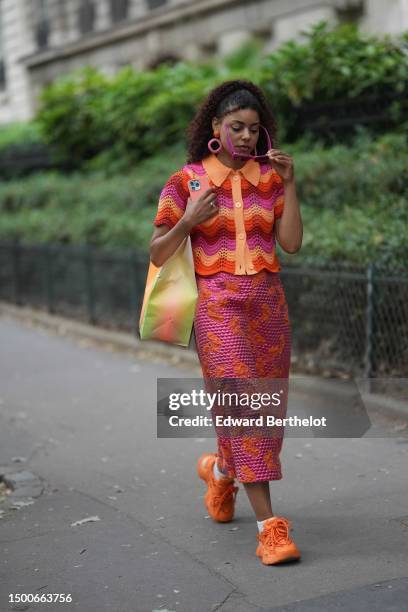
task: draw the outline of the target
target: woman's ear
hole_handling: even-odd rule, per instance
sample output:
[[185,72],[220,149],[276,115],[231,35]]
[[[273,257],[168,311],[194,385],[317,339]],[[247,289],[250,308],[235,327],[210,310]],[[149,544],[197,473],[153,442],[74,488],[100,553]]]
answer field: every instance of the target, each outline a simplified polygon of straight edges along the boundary
[[212,126],[213,132],[216,131],[220,132],[220,121],[215,116],[212,120]]

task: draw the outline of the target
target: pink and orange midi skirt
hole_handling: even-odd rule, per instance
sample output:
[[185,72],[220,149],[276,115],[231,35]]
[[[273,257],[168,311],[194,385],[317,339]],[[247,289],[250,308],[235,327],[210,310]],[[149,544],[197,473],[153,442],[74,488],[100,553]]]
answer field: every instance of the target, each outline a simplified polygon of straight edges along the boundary
[[[286,299],[279,273],[264,269],[253,275],[236,275],[225,272],[218,272],[209,276],[196,275],[198,294],[194,323],[195,341],[205,383],[210,387],[210,381],[216,379],[258,381],[262,379],[289,379],[291,344],[291,330]],[[225,427],[215,427],[217,439],[217,453],[222,465],[223,472],[241,482],[252,482],[277,480],[282,478],[280,455],[283,439],[283,429],[279,435],[265,435],[265,428],[252,428],[251,433],[245,432],[241,435]],[[284,403],[280,407],[279,417],[286,414],[286,394]]]

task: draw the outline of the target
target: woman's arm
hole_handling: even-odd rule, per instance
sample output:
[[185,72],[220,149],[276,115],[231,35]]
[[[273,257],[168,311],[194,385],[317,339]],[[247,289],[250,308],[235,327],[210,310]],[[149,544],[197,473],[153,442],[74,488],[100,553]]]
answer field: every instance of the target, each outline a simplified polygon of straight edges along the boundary
[[155,227],[150,244],[150,259],[156,267],[161,267],[165,262],[176,250],[181,243],[194,227],[199,224],[218,213],[218,208],[216,205],[216,189],[210,186],[198,199],[195,203],[189,198],[183,215],[172,228],[164,224]]
[[282,216],[275,221],[275,234],[278,242],[284,251],[292,254],[298,252],[302,244],[303,232],[303,225],[298,201],[296,191],[295,180],[293,176],[290,180],[283,181],[284,187],[284,206]]
[[281,180],[284,187],[284,204],[281,216],[275,220],[275,235],[278,242],[284,251],[291,253],[296,253],[301,247],[303,235],[303,227],[299,205],[296,193],[294,166],[293,158],[289,154],[277,149],[270,149],[267,153],[270,160],[271,167],[275,169]]
[[185,238],[191,231],[190,225],[184,216],[171,228],[166,225],[155,226],[150,244],[150,261],[157,267],[161,267],[168,258],[174,253]]

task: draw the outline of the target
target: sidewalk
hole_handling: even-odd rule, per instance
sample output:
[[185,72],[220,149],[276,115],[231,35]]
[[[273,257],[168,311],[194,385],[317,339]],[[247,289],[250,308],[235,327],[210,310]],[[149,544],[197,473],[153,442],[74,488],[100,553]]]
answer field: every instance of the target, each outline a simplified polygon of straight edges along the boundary
[[[28,325],[49,330],[60,335],[79,339],[85,342],[90,342],[96,346],[102,346],[128,353],[142,360],[147,359],[154,363],[170,364],[186,368],[191,372],[191,376],[201,376],[201,370],[195,348],[193,334],[188,348],[174,346],[161,342],[141,341],[133,334],[109,330],[56,315],[51,315],[44,311],[27,307],[19,307],[0,300],[0,316],[10,317]],[[362,398],[369,412],[386,417],[401,419],[404,424],[408,421],[408,403],[383,395],[365,392],[364,385],[360,386]],[[297,375],[291,372],[291,387],[302,394],[319,396],[324,379],[320,377],[307,375]],[[330,384],[329,393],[341,395],[342,389],[336,389],[336,384]],[[404,388],[408,389],[405,382]]]
[[[207,518],[203,502],[204,485],[195,475],[195,462],[201,452],[215,448],[213,439],[156,439],[156,376],[197,377],[181,362],[172,365],[152,354],[136,357],[111,343],[104,345],[82,337],[63,336],[3,315],[0,319],[0,474],[12,469],[27,470],[40,478],[45,490],[31,504],[12,511],[6,503],[0,525],[1,557],[0,610],[64,610],[128,612],[176,611],[187,612],[224,612],[342,610],[405,610],[408,596],[407,564],[408,510],[406,505],[408,441],[404,428],[397,437],[388,437],[395,421],[383,419],[376,427],[384,427],[384,437],[355,439],[286,439],[282,456],[284,479],[271,485],[275,513],[287,516],[293,522],[293,536],[303,555],[301,564],[264,568],[255,556],[256,524],[241,485],[234,523],[217,525]],[[9,604],[9,593],[72,593],[72,604]],[[72,527],[75,522],[91,517],[98,518]]]

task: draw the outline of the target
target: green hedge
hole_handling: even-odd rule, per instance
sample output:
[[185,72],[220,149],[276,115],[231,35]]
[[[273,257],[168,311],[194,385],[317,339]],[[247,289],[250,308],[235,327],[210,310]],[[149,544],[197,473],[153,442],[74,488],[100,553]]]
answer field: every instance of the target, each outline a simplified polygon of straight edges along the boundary
[[43,91],[41,98],[41,108],[36,119],[43,132],[45,140],[55,148],[62,159],[76,159],[83,168],[93,170],[100,168],[109,168],[110,172],[130,170],[136,162],[156,154],[160,150],[172,143],[183,142],[186,127],[192,117],[195,108],[214,82],[215,70],[210,67],[201,67],[180,63],[171,67],[164,65],[153,71],[137,71],[127,66],[110,79],[104,78],[94,67],[82,69],[50,86]]
[[[321,21],[307,32],[305,42],[287,42],[270,55],[262,56],[255,40],[222,63],[211,62],[199,65],[180,63],[173,66],[163,65],[152,71],[137,71],[128,67],[109,79],[93,68],[87,67],[55,82],[43,90],[37,120],[46,141],[57,149],[62,159],[76,160],[79,166],[90,169],[105,168],[115,171],[127,171],[138,161],[153,155],[172,144],[184,141],[185,129],[192,118],[199,102],[213,86],[224,80],[232,78],[250,78],[264,89],[277,116],[281,139],[297,137],[293,132],[299,110],[305,104],[336,101],[339,97],[352,99],[362,94],[404,93],[408,88],[408,33],[394,40],[362,34],[354,25],[347,24],[334,28]],[[394,104],[393,119],[397,124],[405,111]]]
[[[323,21],[306,31],[304,42],[288,41],[271,54],[263,56],[257,38],[220,62],[215,60],[198,65],[181,62],[173,66],[164,64],[151,71],[138,71],[128,66],[111,78],[89,66],[62,77],[41,91],[39,112],[32,122],[0,127],[0,177],[5,178],[13,175],[21,175],[32,170],[31,157],[37,153],[39,157],[48,158],[44,165],[69,169],[74,168],[90,171],[105,170],[112,175],[131,171],[139,162],[174,144],[184,142],[185,130],[201,100],[212,87],[226,79],[250,78],[264,89],[277,116],[279,141],[294,142],[308,127],[300,120],[304,111],[316,104],[333,104],[339,100],[356,101],[363,95],[375,95],[392,125],[408,128],[408,33],[394,39],[364,34],[354,25],[346,24],[333,28]],[[354,134],[355,125],[349,125],[335,135],[344,142],[349,132]],[[390,125],[373,122],[372,132],[388,130]],[[402,95],[401,100],[386,101],[385,96]],[[324,113],[330,122],[330,106]],[[370,105],[366,106],[364,112],[370,113]]]
[[[293,142],[308,128],[299,120],[303,111],[316,104],[332,104],[340,100],[358,100],[360,95],[376,95],[392,125],[403,127],[403,120],[408,119],[408,105],[404,99],[386,102],[384,96],[399,94],[407,100],[408,68],[408,33],[395,39],[362,34],[354,25],[348,24],[333,28],[323,21],[306,31],[305,42],[288,41],[271,54],[263,56],[257,38],[220,62],[214,61],[199,65],[181,63],[171,66],[165,64],[152,71],[137,71],[130,67],[125,68],[112,77],[107,77],[93,67],[86,67],[61,78],[43,90],[38,114],[33,122],[0,127],[0,177],[5,178],[30,172],[36,167],[29,158],[36,155],[45,159],[44,166],[75,168],[90,171],[103,169],[111,174],[131,171],[139,161],[155,155],[160,150],[172,144],[184,142],[185,131],[200,101],[213,86],[226,79],[237,78],[250,78],[264,89],[277,116],[280,141]],[[349,132],[354,133],[354,125],[343,128],[336,137],[344,141]],[[389,129],[380,122],[377,130]],[[326,109],[329,121],[332,113]]]
[[[408,152],[404,134],[387,134],[373,141],[363,131],[352,149],[342,145],[327,150],[307,140],[281,147],[294,157],[297,188],[305,227],[303,247],[299,254],[283,257],[301,263],[316,264],[327,261],[346,261],[358,264],[373,261],[396,267],[405,267],[408,260],[408,208],[406,204],[408,197]],[[152,221],[156,212],[159,193],[169,175],[184,164],[185,152],[182,146],[177,145],[141,163],[136,172],[107,178],[103,173],[83,174],[78,173],[68,177],[54,173],[32,176],[23,181],[12,181],[0,185],[0,238],[19,237],[27,242],[50,241],[70,243],[88,242],[105,247],[127,247],[147,250],[153,229]]]
[[[310,30],[304,43],[288,42],[269,56],[261,57],[258,42],[252,42],[220,64],[212,62],[198,66],[184,63],[173,66],[163,65],[153,71],[137,71],[127,67],[111,78],[89,67],[59,80],[43,91],[40,110],[34,122],[22,126],[12,125],[0,130],[0,157],[13,147],[45,144],[58,154],[59,163],[76,163],[78,170],[69,176],[51,172],[31,176],[27,179],[0,184],[0,234],[2,238],[19,237],[28,241],[80,243],[86,241],[109,247],[148,247],[158,195],[167,177],[185,162],[184,138],[185,130],[203,96],[216,84],[230,78],[249,78],[263,86],[277,114],[281,140],[296,126],[296,112],[308,103],[336,101],[340,96],[352,99],[366,93],[405,92],[408,81],[408,34],[394,40],[360,34],[354,26],[346,25],[334,29],[322,22]],[[399,133],[388,133],[373,139],[367,130],[360,129],[352,147],[341,144],[328,148],[309,135],[294,143],[278,145],[294,155],[298,188],[305,224],[304,245],[296,260],[317,263],[327,260],[360,263],[376,260],[391,266],[407,266],[407,143],[401,123]]]
[[[305,32],[306,41],[302,43],[293,41],[287,42],[261,62],[258,81],[266,92],[277,113],[282,129],[281,133],[284,139],[293,141],[308,128],[299,120],[305,111],[316,106],[329,107],[321,111],[329,121],[333,116],[332,104],[341,101],[350,105],[350,112],[353,113],[352,101],[356,106],[363,101],[363,114],[379,113],[374,107],[377,100],[389,123],[373,120],[370,128],[374,134],[389,130],[390,125],[397,126],[408,119],[407,95],[408,91],[408,31],[398,37],[370,35],[360,32],[355,24],[344,24],[334,28],[322,21]],[[345,141],[354,134],[355,126],[353,120],[335,133],[336,137]],[[364,103],[366,96],[374,96],[368,105]],[[356,108],[355,116],[359,117],[361,110]],[[389,100],[394,95],[398,98]],[[330,144],[332,139],[327,135]]]
[[0,126],[0,153],[11,146],[34,144],[41,144],[43,140],[39,126],[34,122],[14,122]]
[[321,21],[305,33],[306,41],[302,43],[293,41],[287,42],[263,60],[261,67],[261,76],[263,84],[275,99],[289,100],[294,106],[299,106],[306,101],[324,102],[331,101],[343,96],[354,98],[367,92],[380,94],[391,91],[402,92],[406,90],[408,82],[408,32],[396,37],[371,35],[362,33],[355,24],[345,24],[331,29],[327,22]]

